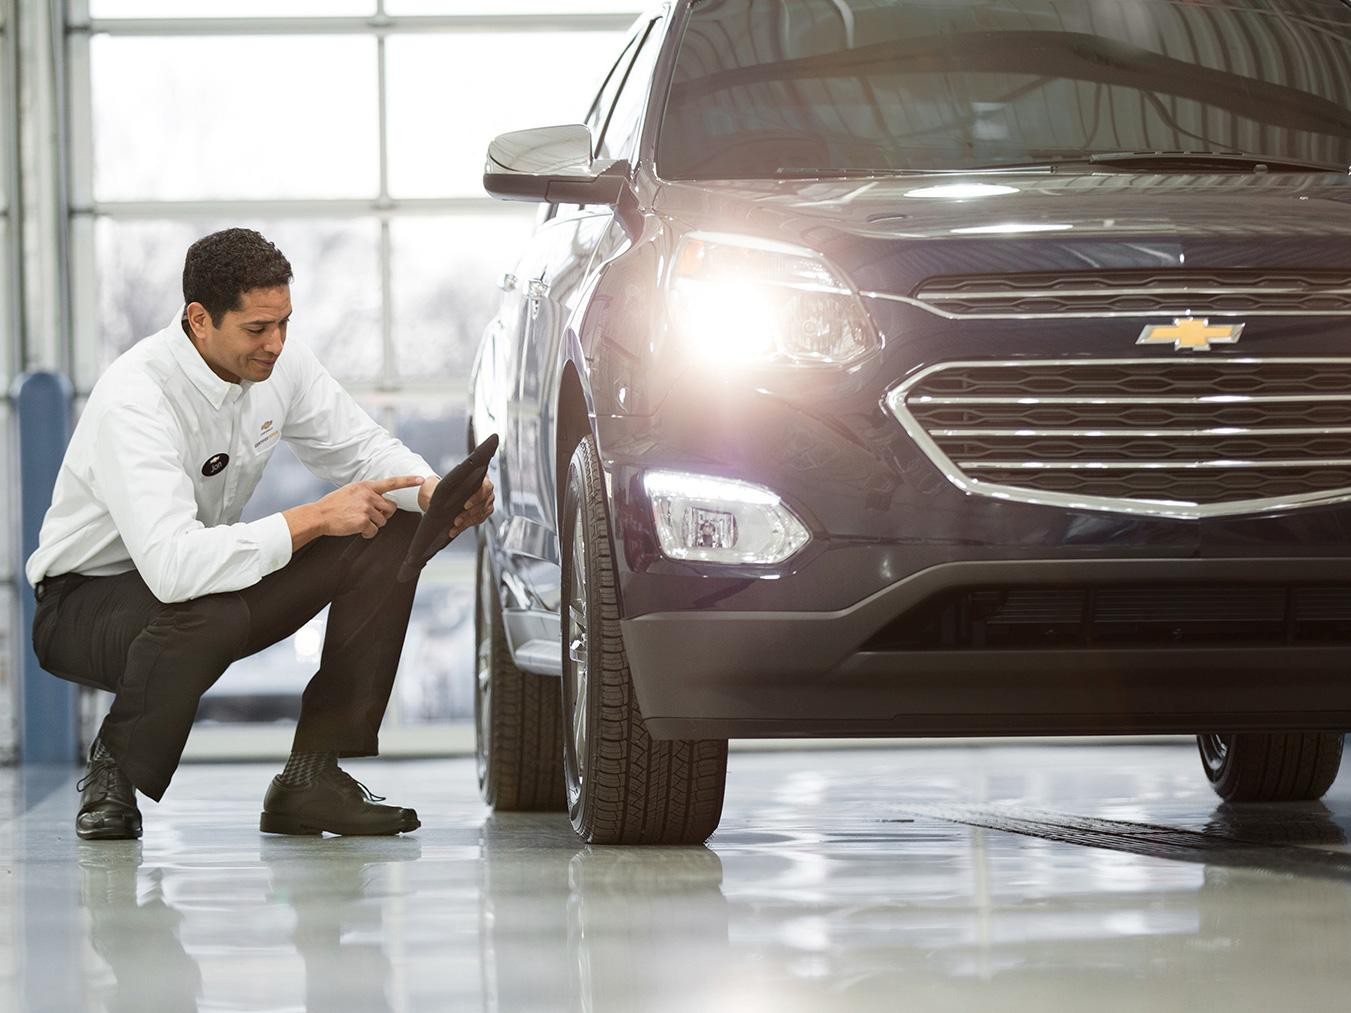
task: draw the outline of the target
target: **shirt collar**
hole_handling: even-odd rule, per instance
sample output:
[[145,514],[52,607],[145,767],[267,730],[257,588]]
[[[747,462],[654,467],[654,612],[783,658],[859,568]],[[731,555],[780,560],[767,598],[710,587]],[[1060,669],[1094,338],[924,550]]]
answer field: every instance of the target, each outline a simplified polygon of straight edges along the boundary
[[181,304],[169,325],[165,328],[166,338],[176,362],[190,381],[210,403],[218,411],[226,401],[237,402],[252,385],[251,381],[242,380],[238,383],[232,383],[221,378],[208,365],[184,330],[182,323],[185,317],[186,306]]

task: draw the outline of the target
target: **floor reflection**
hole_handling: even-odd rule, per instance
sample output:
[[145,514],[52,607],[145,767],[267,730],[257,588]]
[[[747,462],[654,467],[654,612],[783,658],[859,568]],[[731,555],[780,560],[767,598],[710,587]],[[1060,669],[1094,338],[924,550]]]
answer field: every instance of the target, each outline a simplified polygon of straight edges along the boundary
[[590,1012],[647,1010],[659,997],[688,995],[690,986],[725,967],[728,951],[728,905],[722,892],[723,866],[717,854],[705,847],[599,848],[580,846],[564,819],[509,814],[488,817],[481,832],[481,963],[484,1010],[552,1009]]
[[145,842],[73,842],[69,829],[76,798],[67,788],[11,813],[13,936],[0,938],[18,970],[0,970],[0,1008],[30,1011],[276,1011],[402,1013],[424,1010],[596,1013],[925,1010],[1171,1009],[1220,1003],[1239,1009],[1342,1008],[1351,989],[1351,798],[1341,786],[1322,804],[1225,806],[1193,784],[1184,750],[1006,750],[738,756],[724,825],[705,848],[591,848],[578,843],[561,814],[487,814],[473,795],[471,762],[391,765],[381,785],[417,801],[427,823],[415,836],[384,839],[262,838],[255,829],[259,771],[245,767],[194,767],[182,796],[148,811]]
[[89,916],[89,939],[93,950],[106,964],[115,979],[105,1006],[110,1013],[143,1013],[147,1010],[197,1011],[202,982],[199,966],[186,952],[178,933],[184,916],[164,901],[163,870],[154,867],[141,876],[142,846],[140,841],[79,842],[77,857],[80,875],[80,901]]
[[260,859],[268,871],[267,901],[288,904],[295,914],[293,941],[304,967],[304,1008],[309,1013],[348,1009],[385,1013],[392,1009],[389,994],[391,963],[385,948],[384,897],[400,895],[385,876],[387,863],[415,862],[421,855],[421,843],[415,836],[370,840],[321,841],[263,837],[260,841]]
[[1346,817],[1339,817],[1321,801],[1273,804],[1219,804],[1205,825],[1204,832],[1243,841],[1272,845],[1345,845],[1348,841],[1348,827],[1351,823]]

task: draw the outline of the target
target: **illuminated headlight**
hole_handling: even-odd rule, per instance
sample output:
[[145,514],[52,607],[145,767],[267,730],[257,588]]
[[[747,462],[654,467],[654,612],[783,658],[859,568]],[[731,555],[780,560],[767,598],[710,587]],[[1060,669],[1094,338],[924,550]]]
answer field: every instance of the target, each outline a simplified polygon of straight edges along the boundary
[[775,363],[799,367],[848,365],[877,348],[879,341],[854,289],[816,253],[804,248],[742,236],[695,232],[685,237],[678,246],[670,278],[669,299],[673,326],[682,341],[712,367],[758,363]]
[[789,558],[809,540],[809,531],[771,490],[747,482],[675,472],[655,471],[644,474],[644,485],[650,499],[662,552],[673,559],[732,564],[775,564]]

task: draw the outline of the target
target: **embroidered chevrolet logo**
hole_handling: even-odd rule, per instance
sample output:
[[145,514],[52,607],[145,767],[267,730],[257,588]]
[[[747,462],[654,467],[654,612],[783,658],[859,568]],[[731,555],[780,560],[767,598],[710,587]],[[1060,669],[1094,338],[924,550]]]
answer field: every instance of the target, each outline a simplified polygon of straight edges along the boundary
[[260,431],[265,432],[271,429],[273,424],[273,420],[266,420],[262,425]]
[[1175,319],[1171,325],[1146,325],[1136,344],[1151,344],[1172,343],[1175,349],[1208,351],[1213,344],[1230,344],[1238,341],[1244,329],[1244,323],[1211,325],[1208,319],[1188,317]]

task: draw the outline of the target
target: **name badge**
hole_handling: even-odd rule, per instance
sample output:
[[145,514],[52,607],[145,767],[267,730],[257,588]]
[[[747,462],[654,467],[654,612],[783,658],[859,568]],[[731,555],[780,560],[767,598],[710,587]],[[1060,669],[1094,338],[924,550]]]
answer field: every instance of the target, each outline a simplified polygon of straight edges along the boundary
[[229,455],[225,453],[218,453],[209,458],[202,466],[201,471],[204,477],[211,477],[223,471],[230,461]]

